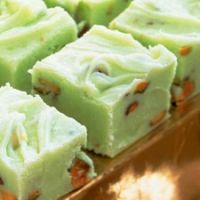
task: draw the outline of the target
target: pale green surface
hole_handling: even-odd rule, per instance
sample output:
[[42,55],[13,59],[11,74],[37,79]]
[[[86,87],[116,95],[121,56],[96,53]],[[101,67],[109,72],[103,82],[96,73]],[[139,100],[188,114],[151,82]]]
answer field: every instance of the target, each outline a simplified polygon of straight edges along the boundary
[[30,91],[31,85],[30,74],[26,71],[32,67],[36,61],[41,59],[55,52],[68,43],[76,39],[77,29],[75,22],[62,8],[56,8],[48,9],[41,0],[2,0],[0,4],[0,85],[2,85],[9,81],[11,85],[19,89]]
[[53,6],[60,6],[67,10],[78,22],[82,22],[84,21],[87,26],[88,27],[89,27],[95,24],[108,25],[109,22],[121,12],[129,5],[132,0],[44,0],[48,6],[52,7]]
[[[151,45],[162,44],[164,45],[176,55],[178,59],[178,64],[175,82],[177,85],[182,86],[182,85],[186,79],[194,81],[195,85],[195,90],[193,94],[200,92],[200,80],[199,76],[200,72],[200,58],[199,54],[200,50],[200,1],[196,0],[175,0],[171,1],[165,0],[135,0],[122,14],[111,22],[110,28],[120,30],[120,31],[130,33],[137,39],[147,46]],[[183,47],[191,47],[192,49],[191,53],[186,56],[182,56],[179,49]]]
[[[60,89],[60,94],[55,96],[51,93],[41,95],[47,102],[55,106],[61,111],[75,118],[87,127],[88,131],[88,148],[93,150],[98,153],[112,157],[123,150],[129,145],[148,132],[152,129],[149,124],[152,117],[163,111],[168,111],[170,104],[170,95],[169,91],[175,73],[176,65],[176,57],[164,47],[160,45],[149,49],[144,48],[140,43],[133,39],[130,35],[121,33],[117,31],[111,31],[102,26],[94,26],[91,30],[80,39],[75,42],[68,45],[58,53],[48,57],[35,65],[32,71],[32,80],[35,91],[48,89],[40,80],[45,80],[52,84],[57,85]],[[148,80],[150,84],[147,90],[142,94],[134,94],[134,89],[141,80]],[[125,114],[128,107],[133,101],[139,101],[139,108],[133,113],[128,116]],[[100,69],[104,73],[99,72]]]
[[108,25],[110,21],[124,10],[129,5],[132,0],[80,0],[80,2],[78,8],[77,17],[78,21],[86,21],[87,26],[89,26],[89,27],[95,24]]
[[66,10],[73,16],[75,16],[77,9],[78,5],[81,0],[44,0],[44,2],[48,5],[46,6],[53,7],[58,6],[62,7]]
[[[94,176],[94,168],[91,160],[79,150],[86,144],[86,128],[71,118],[67,117],[59,112],[55,108],[47,106],[39,97],[35,97],[29,96],[25,93],[14,89],[7,85],[7,86],[0,88],[0,109],[1,111],[0,120],[0,176],[4,182],[3,188],[15,194],[18,198],[18,200],[27,200],[28,196],[33,190],[38,190],[42,193],[38,200],[55,200],[60,196],[72,190],[71,179],[68,169],[71,167],[72,163],[75,158],[80,158],[91,166],[88,176],[90,178]],[[17,137],[20,145],[16,148],[13,144],[13,134]]]

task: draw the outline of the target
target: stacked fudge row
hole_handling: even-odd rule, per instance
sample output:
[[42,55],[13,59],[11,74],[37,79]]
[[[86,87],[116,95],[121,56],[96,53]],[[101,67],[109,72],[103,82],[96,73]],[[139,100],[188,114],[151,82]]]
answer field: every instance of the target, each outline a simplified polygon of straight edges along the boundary
[[[0,115],[0,140],[1,144],[0,161],[0,183],[1,199],[6,200],[54,200],[65,193],[82,186],[95,175],[92,161],[81,151],[83,147],[102,155],[113,157],[156,127],[170,116],[169,111],[172,100],[178,104],[200,91],[199,67],[200,61],[198,54],[200,39],[199,31],[200,21],[200,2],[191,0],[175,0],[171,2],[164,0],[133,0],[60,0],[1,0],[0,5],[0,86],[9,81],[13,87],[40,95],[45,102],[59,110],[48,106],[38,96],[34,97],[12,88],[8,85],[0,88],[0,108],[2,115]],[[90,27],[95,24],[108,25],[110,21],[109,29],[104,26],[95,25],[85,34],[77,40],[78,27]],[[130,4],[128,8],[117,17],[113,19],[118,14]],[[68,117],[73,117],[76,121]]]
[[[0,195],[0,200],[54,200],[67,193],[84,185],[95,176],[93,161],[81,150],[86,146],[87,140],[87,131],[85,127],[73,119],[66,116],[55,109],[46,105],[39,96],[35,97],[28,95],[24,92],[14,89],[9,84],[0,88]],[[75,22],[67,12],[63,9],[58,7],[49,9],[42,0],[2,0],[0,3],[0,85],[5,85],[6,81],[16,88],[31,92],[31,77],[28,71],[39,60],[59,50],[66,44],[73,41],[77,38],[77,26]]]
[[[36,62],[57,51],[67,44],[77,39],[78,28],[74,20],[63,8],[67,9],[71,14],[72,16],[75,15],[75,10],[79,10],[78,7],[81,8],[79,12],[82,16],[80,20],[76,17],[77,22],[80,22],[80,28],[84,29],[85,26],[89,27],[96,23],[103,24],[107,24],[131,2],[129,1],[120,0],[115,6],[115,0],[98,1],[68,0],[61,1],[53,0],[45,0],[48,6],[62,5],[63,7],[48,8],[42,0],[0,0],[0,67],[0,85],[4,84],[8,81],[15,87],[22,90],[30,91],[31,87],[31,76],[27,72]],[[105,15],[105,19],[101,17]]]

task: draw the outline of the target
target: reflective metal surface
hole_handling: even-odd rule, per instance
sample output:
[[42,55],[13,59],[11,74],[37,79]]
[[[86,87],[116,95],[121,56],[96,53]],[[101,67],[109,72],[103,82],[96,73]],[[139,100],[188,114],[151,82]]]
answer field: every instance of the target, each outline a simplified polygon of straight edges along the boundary
[[156,129],[147,136],[130,147],[115,158],[113,159],[106,158],[89,153],[94,161],[98,175],[95,179],[79,190],[72,193],[61,199],[64,200],[100,200],[105,199],[112,200],[112,195],[108,192],[110,185],[111,185],[119,181],[122,176],[131,168],[134,168],[136,173],[143,173],[147,166],[154,169],[164,164],[169,165],[175,164],[176,165],[181,165],[196,159],[200,159],[200,96],[197,96],[177,108],[173,108],[171,112],[172,114],[171,118]]

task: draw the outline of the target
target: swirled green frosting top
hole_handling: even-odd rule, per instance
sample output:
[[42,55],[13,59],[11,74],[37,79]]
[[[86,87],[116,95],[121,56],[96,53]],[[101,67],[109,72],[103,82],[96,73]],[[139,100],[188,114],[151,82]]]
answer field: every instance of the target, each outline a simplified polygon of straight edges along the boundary
[[114,31],[102,26],[93,26],[83,37],[68,45],[59,52],[44,59],[36,63],[32,70],[32,78],[33,90],[41,95],[48,102],[55,106],[62,111],[78,120],[88,128],[88,143],[87,147],[99,153],[113,157],[139,138],[152,129],[152,127],[166,117],[170,104],[170,96],[169,92],[176,68],[176,57],[162,45],[155,46],[148,49],[143,46],[129,34],[125,34],[118,31]]
[[14,28],[18,26],[22,26],[28,23],[32,23],[36,20],[46,14],[47,9],[44,3],[40,0],[1,0],[0,5],[0,32],[6,31],[12,28]]
[[19,89],[29,91],[31,86],[30,76],[27,71],[29,69],[34,65],[36,61],[41,59],[55,52],[61,48],[66,44],[76,39],[77,35],[77,28],[75,22],[67,12],[63,9],[58,7],[54,8],[48,8],[42,0],[1,0],[0,3],[0,85],[4,85],[6,82],[10,82],[11,85]]
[[138,41],[134,40],[129,34],[123,34],[117,31],[111,31],[102,26],[94,26],[90,31],[77,41],[68,45],[59,52],[42,60],[42,62],[34,67],[36,71],[38,66],[45,68],[47,66],[48,71],[50,68],[68,79],[72,83],[83,90],[87,96],[95,101],[99,100],[109,104],[115,104],[124,94],[130,88],[132,83],[137,82],[137,79],[144,79],[151,71],[156,69],[159,70],[170,64],[175,63],[175,57],[163,46],[159,45],[149,50],[141,45]]
[[45,104],[39,96],[34,97],[7,85],[0,88],[0,178],[1,182],[0,195],[3,199],[12,199],[23,200],[32,199],[45,200],[56,199],[78,187],[82,186],[95,175],[92,161],[80,149],[86,145],[86,128],[73,119],[64,115],[52,107]]
[[110,23],[110,28],[119,30],[133,35],[137,39],[147,46],[149,45],[162,44],[164,45],[177,56],[178,61],[178,65],[174,82],[173,91],[174,101],[179,102],[200,91],[200,81],[199,77],[200,69],[199,67],[200,63],[199,51],[200,51],[200,0],[175,0],[171,1],[163,0],[134,0],[128,8]]
[[54,108],[46,105],[39,96],[33,97],[23,92],[14,89],[7,85],[7,86],[0,88],[0,108],[1,112],[0,121],[0,149],[1,159],[10,167],[19,171],[20,167],[22,169],[26,166],[42,157],[47,153],[52,151],[58,148],[62,148],[64,144],[71,143],[75,138],[82,137],[82,145],[85,145],[86,139],[86,129],[73,119],[67,117],[59,112]]
[[175,38],[185,40],[190,39],[195,41],[195,39],[199,40],[199,36],[200,18],[200,2],[197,0],[175,0],[171,1],[163,0],[158,1],[154,0],[136,0],[132,2],[128,9],[124,12],[111,23],[111,28],[117,27],[123,30],[130,30],[130,34],[132,31],[136,34],[149,34],[149,38],[157,37],[157,40],[164,41],[163,36],[170,38],[177,37]]

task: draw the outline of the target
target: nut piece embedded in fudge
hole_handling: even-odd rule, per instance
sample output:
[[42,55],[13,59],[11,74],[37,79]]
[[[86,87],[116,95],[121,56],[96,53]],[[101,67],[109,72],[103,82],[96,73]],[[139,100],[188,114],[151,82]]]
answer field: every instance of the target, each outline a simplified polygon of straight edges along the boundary
[[77,35],[77,28],[75,22],[68,13],[61,8],[52,8],[48,9],[42,0],[1,0],[0,3],[0,70],[0,84],[1,86],[8,82],[13,86],[19,89],[30,91],[31,87],[31,76],[27,71],[39,60],[57,51],[68,43],[76,39]]
[[[168,111],[170,107],[170,90],[172,82],[174,78],[176,67],[176,57],[163,46],[159,45],[148,49],[144,47],[130,35],[110,30],[102,26],[94,26],[91,30],[78,40],[68,45],[56,54],[50,56],[39,62],[33,67],[32,76],[33,89],[35,93],[40,92],[42,98],[50,104],[56,106],[59,110],[76,119],[86,126],[88,130],[88,141],[87,148],[101,154],[113,157],[146,134],[168,117]],[[56,95],[52,92],[48,93],[44,92],[49,90],[49,85],[53,85],[60,89],[60,93]]]
[[[86,128],[73,119],[66,116],[55,109],[46,105],[39,96],[33,97],[23,92],[14,89],[7,85],[7,86],[0,88],[0,108],[1,112],[0,117],[0,199],[7,200],[45,200],[56,199],[63,195],[84,185],[95,176],[94,167],[92,162],[88,156],[80,149],[86,145]],[[75,164],[78,160],[80,164]]]
[[159,44],[163,44],[177,56],[178,64],[176,75],[172,89],[173,100],[177,105],[190,97],[200,92],[200,80],[199,76],[200,72],[200,58],[199,54],[200,48],[200,7],[199,1],[187,0],[178,0],[174,1],[162,0],[136,0],[131,3],[131,5],[115,19],[110,23],[110,28],[119,30],[120,31],[132,34],[134,38],[135,38],[142,42],[146,46]]

